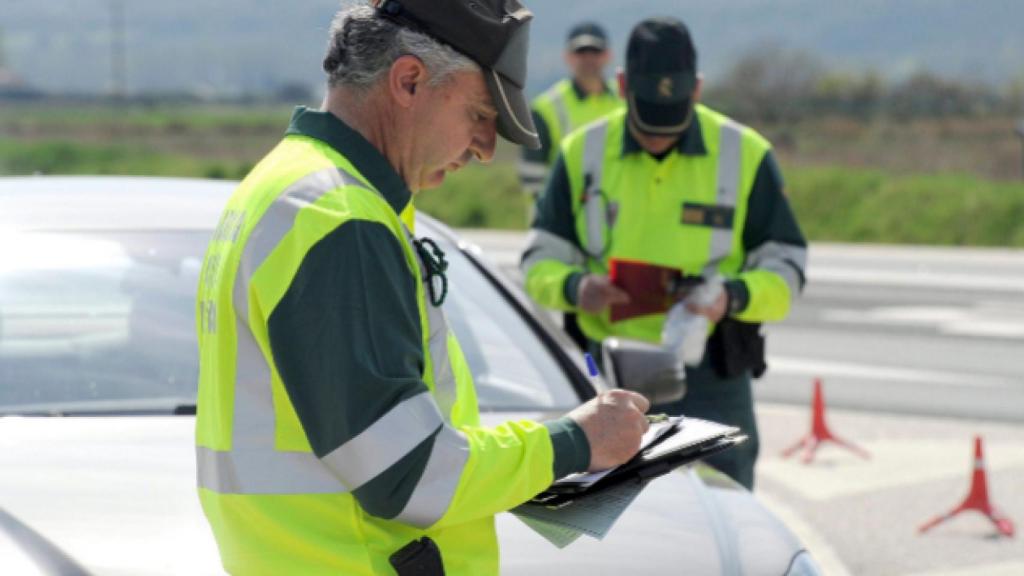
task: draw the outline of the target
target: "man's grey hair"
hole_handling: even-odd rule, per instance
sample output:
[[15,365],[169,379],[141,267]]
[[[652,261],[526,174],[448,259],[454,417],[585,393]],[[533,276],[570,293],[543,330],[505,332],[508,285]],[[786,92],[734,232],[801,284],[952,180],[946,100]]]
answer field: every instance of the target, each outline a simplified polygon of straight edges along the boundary
[[423,62],[430,76],[428,84],[432,86],[442,85],[458,72],[480,70],[479,66],[471,59],[449,46],[426,35],[398,25],[376,13],[375,9],[365,4],[342,7],[334,18],[331,26],[327,54],[322,65],[329,78],[327,83],[332,87],[346,87],[360,91],[370,90],[389,70],[392,64],[401,56],[410,55],[417,57]]

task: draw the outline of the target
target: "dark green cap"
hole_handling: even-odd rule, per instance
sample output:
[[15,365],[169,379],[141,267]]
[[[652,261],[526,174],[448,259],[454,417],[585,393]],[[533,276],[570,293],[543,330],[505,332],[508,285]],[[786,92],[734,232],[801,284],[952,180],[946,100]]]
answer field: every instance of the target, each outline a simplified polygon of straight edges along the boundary
[[683,132],[690,123],[693,109],[691,97],[697,83],[697,54],[687,27],[681,21],[668,17],[647,19],[637,25],[631,33],[626,53],[626,86],[630,118],[642,132],[659,135],[675,135]]
[[570,31],[567,41],[567,49],[572,52],[588,50],[593,50],[602,52],[608,49],[608,37],[606,32],[599,24],[592,22],[582,22],[573,27]]
[[510,141],[533,149],[540,148],[540,140],[532,120],[529,104],[523,92],[526,82],[530,22],[534,16],[517,0],[371,0],[381,16],[426,34],[452,47],[478,63],[484,70],[484,76],[499,116],[497,123],[498,133]]

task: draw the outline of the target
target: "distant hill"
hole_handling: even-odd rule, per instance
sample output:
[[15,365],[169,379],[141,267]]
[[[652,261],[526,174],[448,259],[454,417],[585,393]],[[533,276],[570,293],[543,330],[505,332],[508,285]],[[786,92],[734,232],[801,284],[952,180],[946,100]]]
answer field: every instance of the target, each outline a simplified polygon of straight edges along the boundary
[[[713,83],[743,53],[767,42],[810,53],[832,68],[855,70],[872,69],[892,78],[923,70],[996,84],[1024,75],[1024,2],[1015,0],[857,0],[853,2],[793,0],[526,0],[537,16],[533,31],[530,90],[535,92],[561,75],[561,49],[566,29],[577,20],[592,19],[606,23],[620,52],[631,27],[642,17],[663,14],[677,15],[689,24],[697,41],[702,68]],[[111,6],[120,2],[126,7],[126,82],[129,92],[174,91],[220,96],[265,93],[295,82],[318,86],[323,82],[319,67],[330,19],[339,4],[337,0],[177,0],[173,2],[114,0],[4,0],[0,24],[8,66],[30,84],[49,91],[101,93],[111,89]]]

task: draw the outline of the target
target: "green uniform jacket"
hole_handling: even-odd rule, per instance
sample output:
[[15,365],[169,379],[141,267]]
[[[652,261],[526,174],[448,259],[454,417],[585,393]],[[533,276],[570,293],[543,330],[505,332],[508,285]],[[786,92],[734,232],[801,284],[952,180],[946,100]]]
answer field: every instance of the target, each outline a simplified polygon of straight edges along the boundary
[[493,516],[534,496],[558,476],[587,467],[590,449],[580,428],[566,418],[546,424],[518,420],[493,428],[481,427],[471,374],[441,309],[426,300],[420,256],[399,214],[411,215],[409,190],[374,147],[331,114],[298,109],[285,139],[255,167],[231,198],[206,255],[199,290],[197,317],[200,348],[199,403],[196,434],[200,499],[228,572],[250,574],[390,574],[389,555],[426,534],[439,545],[448,574],[495,574],[499,565]]

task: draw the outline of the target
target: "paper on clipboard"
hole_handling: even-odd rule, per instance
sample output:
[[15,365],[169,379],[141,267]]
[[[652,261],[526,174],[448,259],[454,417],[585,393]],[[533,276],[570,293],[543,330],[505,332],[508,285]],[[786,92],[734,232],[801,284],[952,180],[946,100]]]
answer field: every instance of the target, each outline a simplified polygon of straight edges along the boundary
[[[677,427],[682,420],[682,416],[670,417],[663,422],[653,423],[642,437],[639,452],[646,450],[656,441]],[[579,473],[571,474],[555,482],[553,486],[557,487],[561,486],[566,487],[570,486],[584,488],[594,484],[615,470],[615,467],[601,471],[588,473]]]
[[607,534],[616,521],[644,488],[640,481],[618,485],[588,497],[576,500],[556,510],[550,509],[542,505],[527,503],[512,510],[513,514],[558,547],[563,548],[577,539],[570,533],[585,534],[600,540]]
[[676,433],[650,448],[640,451],[642,461],[654,460],[666,454],[700,444],[711,439],[732,435],[741,432],[738,428],[706,420],[691,418],[686,418]]

